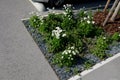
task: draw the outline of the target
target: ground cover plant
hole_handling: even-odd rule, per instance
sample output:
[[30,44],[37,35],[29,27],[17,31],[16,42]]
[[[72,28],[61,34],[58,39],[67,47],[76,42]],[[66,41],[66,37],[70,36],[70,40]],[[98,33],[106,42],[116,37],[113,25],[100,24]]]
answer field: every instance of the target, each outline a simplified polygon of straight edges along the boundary
[[87,11],[81,10],[75,15],[74,13],[71,5],[64,5],[64,13],[59,14],[51,13],[46,17],[40,16],[35,15],[37,14],[32,14],[32,15],[29,20],[23,21],[26,26],[26,27],[42,51],[46,58],[53,68],[58,76],[61,80],[66,80],[72,76],[79,73],[84,70],[87,69],[91,68],[93,65],[117,53],[118,52],[120,52],[120,42],[119,44],[120,38],[120,32],[108,33],[107,33],[102,26],[97,23],[97,19],[94,18],[97,16],[94,16],[92,11]]

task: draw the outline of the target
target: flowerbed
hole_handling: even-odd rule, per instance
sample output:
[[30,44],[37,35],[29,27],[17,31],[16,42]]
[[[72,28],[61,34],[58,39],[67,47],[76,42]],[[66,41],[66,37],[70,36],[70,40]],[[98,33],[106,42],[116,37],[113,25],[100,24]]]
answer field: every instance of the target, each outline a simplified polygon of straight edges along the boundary
[[46,17],[38,16],[34,14],[31,16],[29,20],[24,20],[23,22],[35,41],[38,45],[48,61],[51,65],[54,70],[60,79],[61,80],[66,80],[72,76],[81,72],[86,69],[88,69],[92,67],[95,64],[109,57],[114,55],[118,52],[120,52],[120,42],[119,44],[120,38],[120,34],[119,32],[115,32],[112,34],[105,32],[103,28],[97,25],[96,24],[93,20],[93,13],[92,11],[88,11],[80,10],[78,14],[76,15],[75,16],[72,10],[72,6],[70,5],[66,5],[65,7],[64,5],[65,11],[63,14],[54,14],[52,13],[50,14]]

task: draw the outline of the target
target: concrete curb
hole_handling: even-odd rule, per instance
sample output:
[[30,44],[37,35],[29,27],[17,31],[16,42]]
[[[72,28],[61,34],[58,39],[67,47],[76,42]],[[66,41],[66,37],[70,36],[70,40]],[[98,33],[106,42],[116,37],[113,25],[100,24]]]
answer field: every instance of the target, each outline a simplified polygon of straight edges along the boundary
[[82,72],[78,75],[76,75],[72,77],[69,79],[67,80],[76,80],[80,79],[84,76],[99,68],[108,63],[114,60],[119,57],[120,57],[120,53],[117,53],[117,54],[107,59],[106,60],[96,64],[97,65],[95,65],[90,69],[86,70]]

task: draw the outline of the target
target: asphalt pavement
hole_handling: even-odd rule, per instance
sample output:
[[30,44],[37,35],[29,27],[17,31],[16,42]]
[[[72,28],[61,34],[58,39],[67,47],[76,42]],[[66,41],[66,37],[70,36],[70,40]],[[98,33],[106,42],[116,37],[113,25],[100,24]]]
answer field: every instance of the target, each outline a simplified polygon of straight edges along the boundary
[[83,79],[80,80],[120,80],[120,57],[119,57],[115,59],[110,62],[95,70],[88,74],[81,78]]
[[58,79],[52,68],[50,66],[46,60],[38,47],[32,38],[27,31],[21,20],[23,18],[27,17],[31,11],[35,11],[36,10],[31,3],[27,0],[0,0],[0,80],[58,80]]

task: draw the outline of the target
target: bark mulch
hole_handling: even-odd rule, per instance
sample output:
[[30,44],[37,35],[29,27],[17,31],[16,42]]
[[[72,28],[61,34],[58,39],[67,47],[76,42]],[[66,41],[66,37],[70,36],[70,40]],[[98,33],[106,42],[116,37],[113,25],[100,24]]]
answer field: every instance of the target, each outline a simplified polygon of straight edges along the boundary
[[106,32],[110,34],[112,34],[116,32],[120,32],[120,14],[116,15],[118,16],[116,17],[114,22],[113,22],[109,20],[105,26],[102,26],[102,24],[104,21],[108,13],[109,12],[97,12],[95,13],[93,18],[96,24],[97,25],[101,26],[104,30]]

